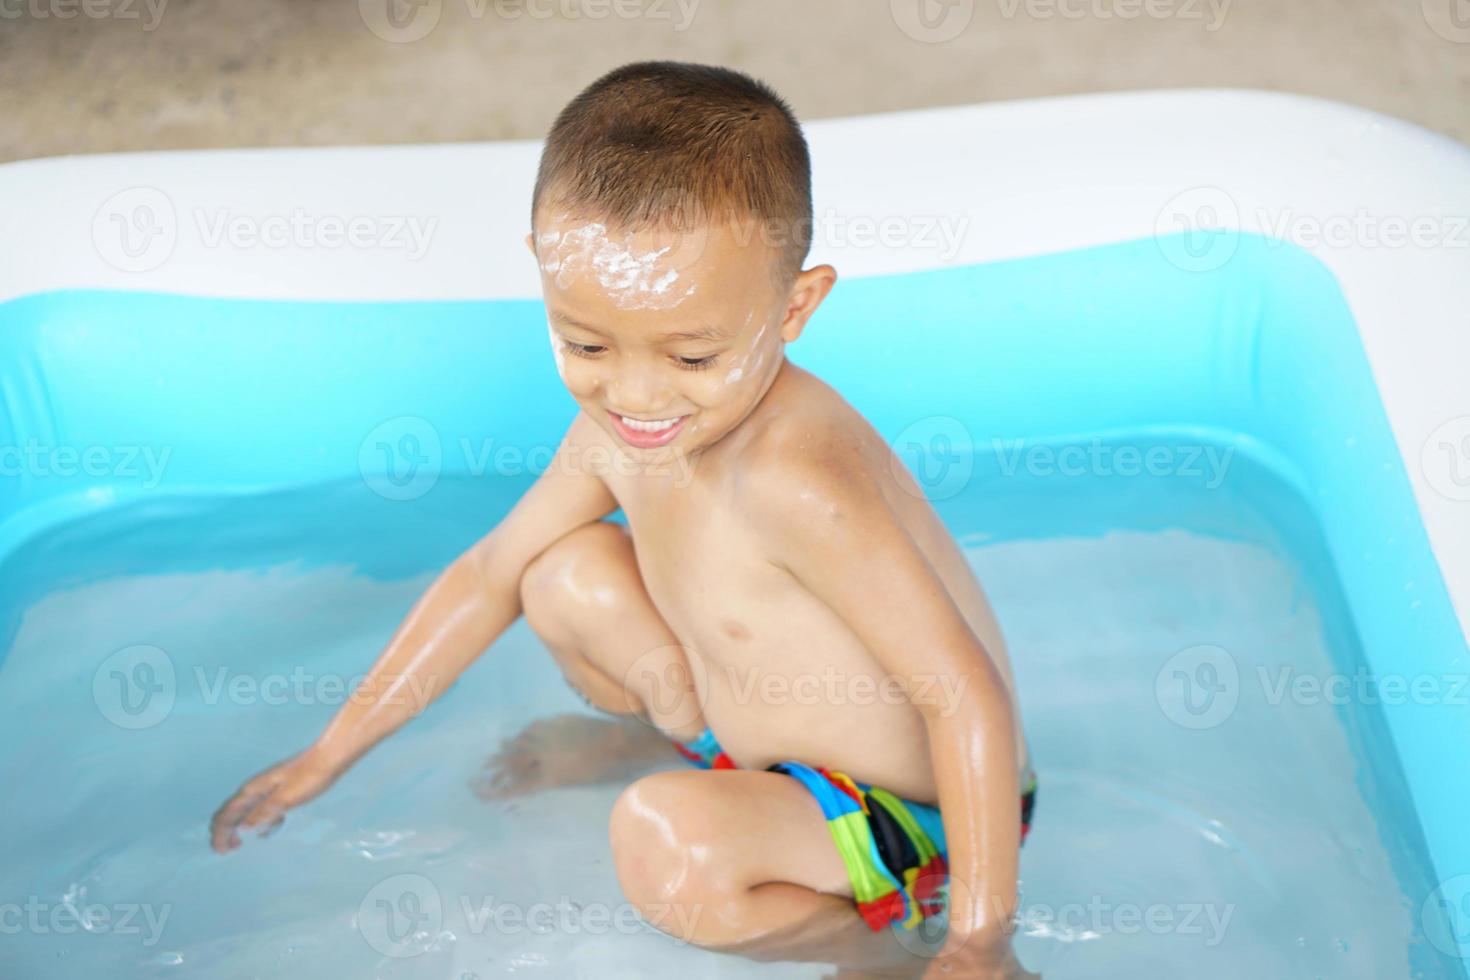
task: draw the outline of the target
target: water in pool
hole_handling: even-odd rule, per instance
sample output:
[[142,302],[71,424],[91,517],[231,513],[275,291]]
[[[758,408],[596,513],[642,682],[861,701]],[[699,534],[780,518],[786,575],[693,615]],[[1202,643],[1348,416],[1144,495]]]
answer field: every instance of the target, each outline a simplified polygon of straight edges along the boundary
[[[571,693],[524,623],[517,623],[431,710],[377,748],[324,796],[293,813],[275,834],[223,857],[208,850],[206,820],[245,777],[303,747],[321,728],[434,574],[508,509],[524,482],[445,479],[416,502],[384,501],[360,482],[230,500],[160,499],[70,525],[29,543],[1,565],[0,768],[8,799],[0,814],[0,977],[485,978],[525,974],[565,977],[823,977],[832,968],[808,964],[758,965],[680,945],[631,919],[610,864],[605,820],[622,783],[565,788],[492,804],[472,790],[488,756],[532,721],[560,713],[594,714]],[[1354,676],[1355,640],[1307,517],[1283,487],[1238,455],[1219,480],[1175,474],[1127,477],[1095,467],[1088,477],[981,461],[964,490],[937,503],[987,587],[1010,640],[1040,784],[1035,824],[1022,858],[1021,959],[1048,978],[1366,978],[1459,976],[1424,937],[1416,901],[1430,877],[1376,713],[1369,705],[1290,693],[1294,677]]]

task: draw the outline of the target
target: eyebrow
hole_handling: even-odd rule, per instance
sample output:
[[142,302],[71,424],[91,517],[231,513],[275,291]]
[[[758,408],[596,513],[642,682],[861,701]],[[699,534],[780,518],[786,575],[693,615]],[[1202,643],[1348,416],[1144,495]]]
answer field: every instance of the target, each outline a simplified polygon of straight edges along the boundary
[[[730,336],[727,332],[707,324],[698,324],[688,329],[675,331],[662,334],[656,339],[660,342],[671,342],[685,340],[701,340],[718,341],[727,340]],[[564,324],[606,337],[608,333],[561,311],[552,311],[550,316]]]

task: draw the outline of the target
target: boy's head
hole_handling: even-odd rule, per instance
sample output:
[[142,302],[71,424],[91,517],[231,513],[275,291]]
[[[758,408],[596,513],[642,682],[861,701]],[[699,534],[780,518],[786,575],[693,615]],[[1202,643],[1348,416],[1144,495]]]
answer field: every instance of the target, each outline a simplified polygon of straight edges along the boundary
[[538,172],[527,244],[540,263],[553,349],[564,381],[585,412],[635,451],[667,446],[693,451],[714,443],[746,418],[771,384],[783,360],[782,346],[796,337],[836,280],[830,265],[802,271],[812,234],[809,157],[804,137],[788,106],[764,84],[728,68],[672,62],[644,62],[623,66],[599,78],[563,109],[548,135]]

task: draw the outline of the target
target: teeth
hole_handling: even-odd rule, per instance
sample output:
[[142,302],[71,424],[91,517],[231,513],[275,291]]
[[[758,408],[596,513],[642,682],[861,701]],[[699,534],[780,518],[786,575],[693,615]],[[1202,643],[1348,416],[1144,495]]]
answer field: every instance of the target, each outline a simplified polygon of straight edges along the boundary
[[640,420],[619,416],[623,423],[633,430],[652,433],[666,430],[678,422],[680,418],[648,421]]

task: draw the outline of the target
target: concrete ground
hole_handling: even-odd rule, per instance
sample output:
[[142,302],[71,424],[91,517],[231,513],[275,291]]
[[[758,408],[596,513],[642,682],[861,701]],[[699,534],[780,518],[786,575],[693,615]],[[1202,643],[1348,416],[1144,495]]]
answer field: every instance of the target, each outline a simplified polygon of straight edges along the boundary
[[770,81],[805,118],[1058,94],[1160,87],[1252,87],[1310,94],[1371,107],[1470,142],[1470,0],[255,0],[0,0],[0,161],[69,153],[160,148],[458,141],[542,136],[563,102],[602,71],[629,60],[663,58],[722,63]]

